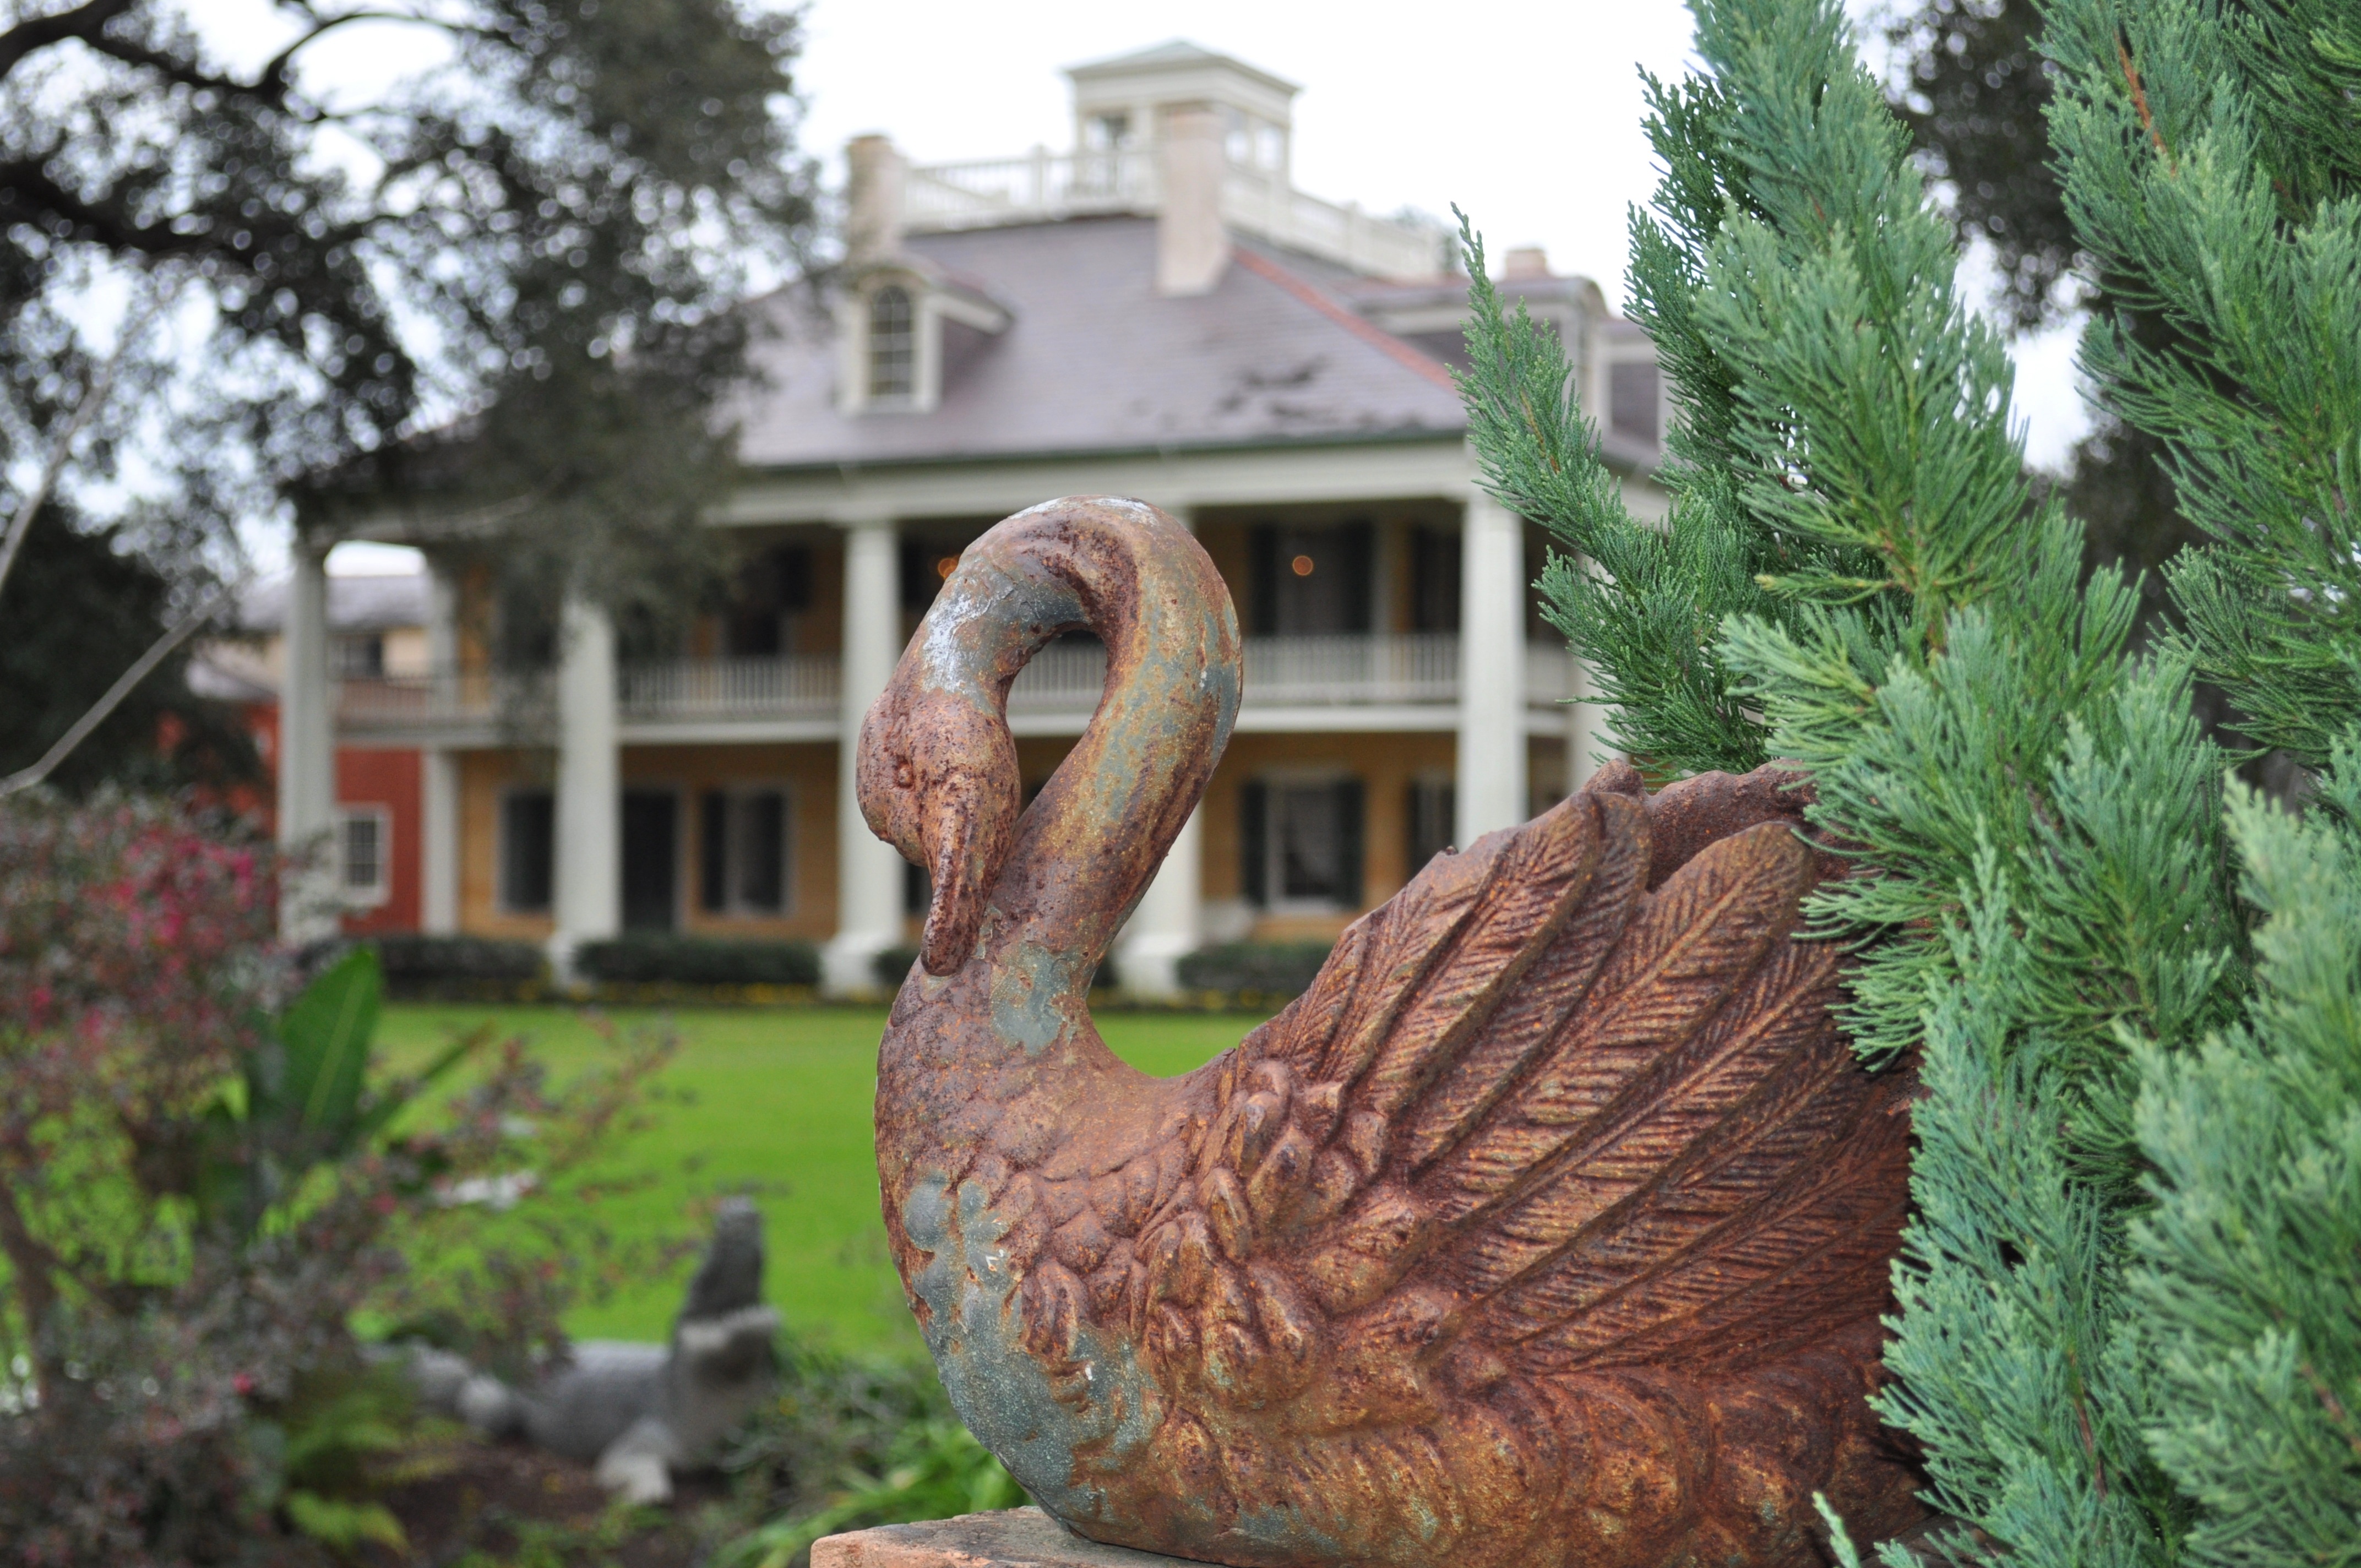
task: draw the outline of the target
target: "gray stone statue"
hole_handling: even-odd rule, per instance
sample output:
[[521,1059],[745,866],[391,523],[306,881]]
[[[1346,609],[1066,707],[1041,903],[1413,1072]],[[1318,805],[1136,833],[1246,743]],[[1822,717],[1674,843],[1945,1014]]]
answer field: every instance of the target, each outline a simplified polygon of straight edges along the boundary
[[403,1365],[423,1404],[460,1419],[489,1438],[521,1434],[540,1447],[595,1465],[601,1484],[632,1502],[662,1501],[670,1496],[672,1475],[711,1461],[721,1440],[756,1408],[773,1387],[777,1313],[760,1300],[764,1255],[760,1213],[750,1200],[726,1200],[717,1213],[713,1241],[691,1284],[667,1344],[589,1340],[576,1343],[570,1362],[527,1391],[513,1389],[447,1352],[411,1346]]

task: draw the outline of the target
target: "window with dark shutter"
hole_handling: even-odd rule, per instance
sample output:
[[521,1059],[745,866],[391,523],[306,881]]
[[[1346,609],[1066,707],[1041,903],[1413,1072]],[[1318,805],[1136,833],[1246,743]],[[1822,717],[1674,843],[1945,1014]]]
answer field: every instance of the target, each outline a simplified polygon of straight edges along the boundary
[[1259,781],[1247,781],[1240,790],[1241,886],[1245,896],[1252,905],[1262,905],[1269,902],[1268,866],[1268,787]]
[[551,907],[554,867],[554,797],[549,791],[529,790],[510,793],[501,802],[500,891],[502,906],[511,911],[523,913],[545,912]]
[[1406,863],[1409,874],[1414,877],[1434,855],[1453,847],[1455,812],[1455,787],[1450,779],[1415,780],[1408,786],[1405,817],[1407,829]]
[[709,913],[722,913],[728,906],[729,828],[729,796],[721,791],[708,791],[699,799],[699,907]]

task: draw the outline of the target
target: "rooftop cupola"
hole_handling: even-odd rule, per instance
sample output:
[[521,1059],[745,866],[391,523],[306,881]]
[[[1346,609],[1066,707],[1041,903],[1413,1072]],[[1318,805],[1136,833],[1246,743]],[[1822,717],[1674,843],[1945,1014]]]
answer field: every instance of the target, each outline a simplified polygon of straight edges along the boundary
[[1283,182],[1290,175],[1291,150],[1291,104],[1300,86],[1230,57],[1178,38],[1143,50],[1070,68],[1066,73],[1072,84],[1077,148],[1086,153],[1150,147],[1164,138],[1167,116],[1182,107],[1210,108],[1218,122],[1226,162],[1233,167],[1255,170]]

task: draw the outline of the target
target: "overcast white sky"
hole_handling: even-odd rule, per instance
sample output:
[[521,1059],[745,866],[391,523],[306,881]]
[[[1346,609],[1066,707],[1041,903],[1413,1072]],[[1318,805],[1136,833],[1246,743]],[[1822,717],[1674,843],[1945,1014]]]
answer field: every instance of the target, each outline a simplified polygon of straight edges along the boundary
[[[1643,133],[1637,68],[1676,75],[1687,59],[1689,16],[1677,0],[1493,3],[1448,6],[1376,0],[1353,6],[1293,0],[812,0],[800,79],[810,107],[804,142],[840,183],[842,143],[852,135],[881,130],[919,161],[1013,156],[1038,144],[1063,150],[1072,138],[1063,68],[1181,37],[1296,81],[1296,182],[1315,194],[1384,213],[1409,204],[1443,215],[1455,202],[1469,213],[1495,249],[1541,243],[1557,269],[1592,275],[1620,308],[1627,206],[1645,198],[1654,181]],[[2018,401],[2034,462],[2057,465],[2087,422],[2071,369],[2072,333],[2020,345]],[[316,78],[364,84],[404,58],[401,46],[357,29],[311,61]],[[203,0],[200,9],[225,17],[258,0]],[[1860,15],[1877,0],[1850,0]]]

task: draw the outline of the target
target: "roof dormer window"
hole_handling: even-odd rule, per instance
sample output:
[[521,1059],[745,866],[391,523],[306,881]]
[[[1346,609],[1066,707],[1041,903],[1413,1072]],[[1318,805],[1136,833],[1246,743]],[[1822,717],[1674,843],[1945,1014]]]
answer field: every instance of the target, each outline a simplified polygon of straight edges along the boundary
[[889,264],[872,266],[852,280],[837,303],[840,383],[840,405],[847,411],[906,415],[931,412],[976,357],[980,345],[1005,331],[1014,319],[1006,309],[972,288],[915,258],[900,258]]
[[871,401],[908,400],[915,395],[917,379],[916,328],[910,292],[896,284],[877,289],[870,297],[868,329],[868,391]]

